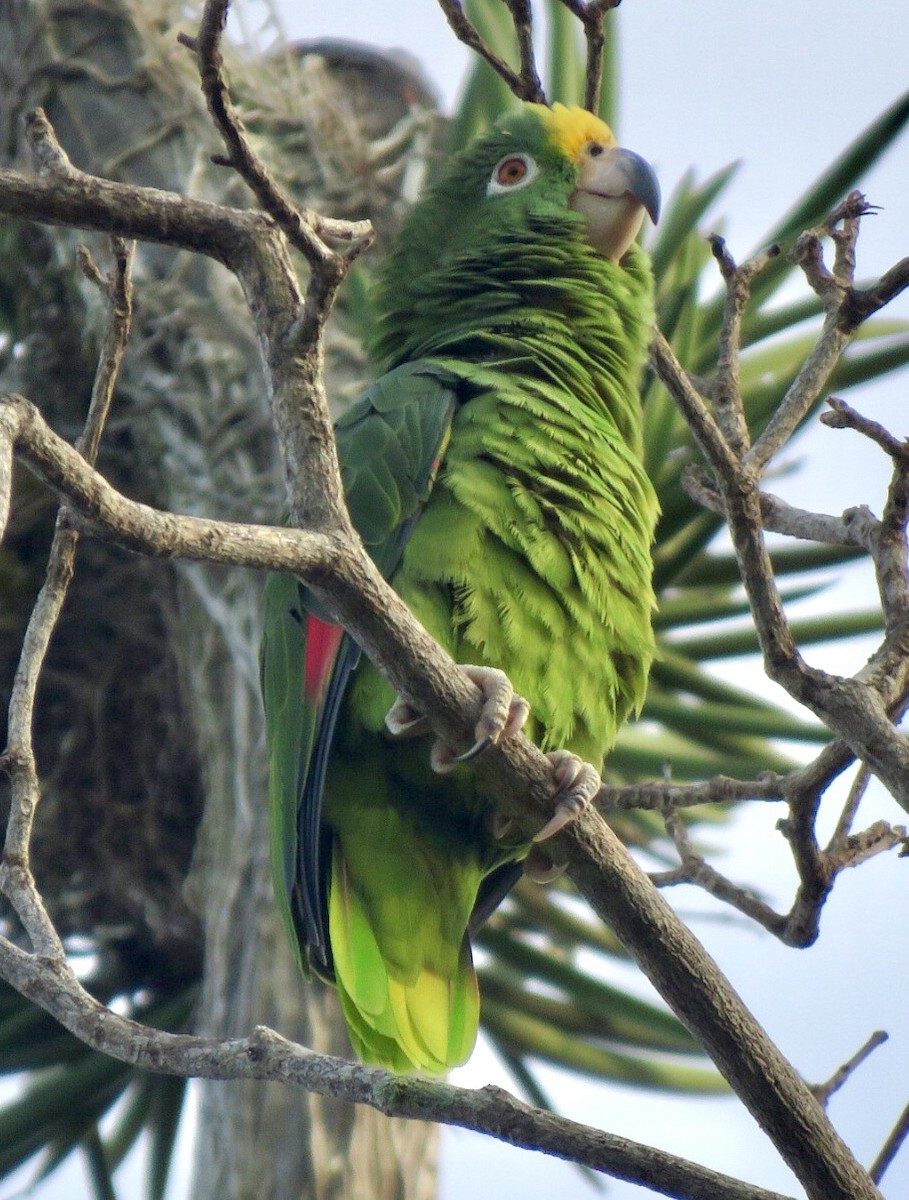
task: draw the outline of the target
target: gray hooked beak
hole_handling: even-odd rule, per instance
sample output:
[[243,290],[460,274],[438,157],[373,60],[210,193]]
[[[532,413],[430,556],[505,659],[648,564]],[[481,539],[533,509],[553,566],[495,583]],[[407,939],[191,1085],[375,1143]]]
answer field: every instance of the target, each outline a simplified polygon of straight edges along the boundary
[[581,165],[577,187],[570,200],[571,207],[587,218],[587,232],[592,243],[603,255],[617,262],[622,258],[639,231],[645,210],[655,224],[658,219],[660,207],[660,188],[652,167],[638,154],[622,148],[605,148],[601,154],[587,157]]

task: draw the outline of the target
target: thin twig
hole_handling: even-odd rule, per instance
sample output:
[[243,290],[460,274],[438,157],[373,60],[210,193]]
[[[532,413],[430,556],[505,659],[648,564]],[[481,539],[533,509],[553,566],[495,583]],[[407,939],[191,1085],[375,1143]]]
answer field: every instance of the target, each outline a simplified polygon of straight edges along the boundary
[[865,794],[871,778],[870,772],[866,764],[861,764],[849,791],[847,798],[826,848],[828,854],[836,852],[841,846],[850,833],[861,802]]
[[[285,534],[291,552],[308,553],[320,594],[397,687],[432,717],[433,728],[453,744],[464,744],[479,707],[475,691],[409,615],[352,538],[349,544],[336,474],[321,461],[321,395],[309,378],[321,362],[316,354],[303,367],[286,351],[287,315],[296,309],[296,293],[286,257],[270,239],[273,225],[242,214],[236,217],[215,206],[197,206],[203,228],[192,230],[190,245],[230,264],[243,281],[250,303],[281,428],[296,503],[307,500],[305,473],[312,466],[313,506],[320,519],[321,539],[296,540],[292,531],[271,531],[271,555]],[[596,912],[616,928],[658,989],[696,1033],[812,1195],[838,1200],[876,1197],[876,1191],[811,1096],[799,1075],[777,1050],[701,946],[659,896],[605,822],[589,809],[555,837],[552,848],[567,860],[571,875]],[[478,769],[482,787],[490,785],[522,829],[534,827],[552,799],[551,766],[528,740],[517,735],[493,750]],[[75,465],[37,423],[36,414],[19,400],[0,411],[0,425],[17,438],[39,469],[52,476],[74,507],[89,510],[96,523],[106,516],[103,503],[111,498],[78,454]],[[139,220],[160,240],[171,240],[175,227],[162,219],[164,208],[179,224],[184,210],[170,197],[105,184],[91,190],[80,183],[72,211],[63,209],[66,187],[46,203],[52,219],[77,224],[86,212],[92,227],[110,227],[106,214],[117,212],[124,232],[134,218],[119,206],[127,191],[147,203]],[[64,964],[42,961],[4,945],[4,971],[27,995],[40,991],[51,1005],[68,995]],[[144,1032],[130,1028],[123,1057],[161,1069],[162,1062]],[[113,1049],[105,1034],[124,1029],[95,1005],[86,1026],[101,1048]],[[243,1070],[261,1060],[262,1045],[230,1043]],[[209,522],[192,551],[210,558],[204,540],[216,541],[223,528]],[[349,555],[342,571],[334,561],[313,566],[315,555],[337,549]],[[190,1040],[180,1067],[184,1074],[200,1064]],[[204,241],[206,228],[218,229],[216,250]],[[396,1096],[417,1080],[387,1083]],[[237,230],[242,231],[242,254],[236,247]],[[135,535],[147,536],[147,523]]]
[[536,65],[533,37],[533,15],[530,0],[504,0],[512,16],[518,45],[520,64],[520,77],[535,96],[545,97],[542,85]]
[[[761,489],[759,498],[762,526],[766,532],[779,533],[796,539],[836,546],[850,546],[875,554],[881,524],[866,506],[848,510],[840,517],[797,508],[775,495]],[[685,468],[681,480],[683,490],[698,504],[719,515],[726,515],[721,493],[714,479],[700,466],[692,464]]]
[[785,799],[785,777],[767,771],[760,779],[744,781],[721,775],[702,783],[681,785],[668,782],[649,781],[620,787],[603,785],[593,803],[604,813],[633,810],[662,811],[709,804],[736,803],[746,800],[780,801]]
[[[30,868],[30,838],[39,797],[39,782],[32,738],[35,702],[41,671],[74,571],[79,532],[70,526],[62,509],[57,519],[43,585],[36,600],[24,636],[9,703],[6,767],[11,783],[11,804],[4,846],[0,883],[20,917],[36,953],[57,957],[65,953],[37,892]],[[111,239],[116,269],[109,280],[103,277],[85,249],[80,247],[80,264],[85,274],[103,290],[107,301],[108,316],[86,421],[74,456],[80,454],[88,470],[96,457],[131,327],[132,315],[132,290],[130,274],[133,246],[118,238]],[[46,160],[58,169],[61,161],[56,156]]]
[[[849,742],[881,779],[898,802],[909,811],[909,744],[895,729],[887,713],[892,686],[882,671],[876,688],[868,688],[866,679],[842,678],[809,666],[798,650],[781,599],[764,537],[761,498],[756,485],[760,474],[775,453],[789,438],[817,399],[849,336],[839,327],[838,304],[854,267],[852,252],[860,215],[867,207],[864,198],[855,193],[832,213],[827,226],[845,222],[837,248],[837,276],[830,275],[817,261],[809,274],[823,295],[827,316],[822,334],[795,381],[758,442],[740,460],[660,333],[655,334],[650,357],[657,374],[676,400],[713,472],[754,620],[768,676],[818,716],[835,733]],[[728,275],[735,273],[720,255]]]
[[562,4],[580,20],[583,26],[587,50],[585,70],[585,96],[584,105],[587,110],[594,113],[599,112],[602,84],[605,41],[605,22],[609,11],[619,6],[622,0],[561,0]]
[[[530,71],[525,75],[523,68],[523,60],[526,47],[522,49],[522,71],[516,71],[487,44],[465,13],[460,0],[438,0],[440,7],[456,38],[485,60],[489,65],[506,83],[515,96],[522,100],[545,104],[547,100],[537,73],[530,47]],[[513,14],[516,8],[522,11],[530,6],[519,2],[508,5]],[[523,35],[520,29],[517,34],[520,43]]]
[[850,289],[843,306],[841,319],[849,328],[856,328],[870,316],[878,311],[909,286],[909,256],[901,260],[891,268],[871,287],[864,289]]
[[[745,457],[745,465],[759,475],[793,435],[819,398],[822,390],[858,325],[844,316],[852,293],[854,270],[854,251],[861,216],[870,209],[862,193],[854,192],[834,209],[822,225],[801,235],[792,252],[792,257],[802,269],[810,285],[823,302],[827,314],[821,335],[761,436]],[[835,267],[833,271],[828,270],[823,260],[822,237],[836,235]]]
[[706,862],[704,858],[694,850],[687,827],[676,809],[668,809],[663,813],[667,829],[672,837],[681,861],[680,866],[673,870],[651,873],[650,878],[659,887],[675,886],[686,883],[695,885],[744,914],[769,931],[779,936],[785,927],[786,917],[778,913],[751,890],[734,884]]
[[909,465],[909,439],[898,439],[879,423],[864,416],[839,397],[832,396],[827,398],[827,403],[832,411],[820,414],[821,423],[833,429],[853,429],[873,441],[896,462]]
[[869,1037],[864,1045],[841,1066],[834,1073],[825,1083],[812,1086],[812,1090],[820,1102],[826,1107],[831,1096],[844,1085],[855,1071],[870,1055],[876,1049],[888,1040],[888,1034],[883,1031],[876,1031]]
[[895,1158],[909,1134],[909,1104],[907,1104],[878,1154],[869,1168],[869,1175],[876,1185],[880,1183],[885,1173]]
[[750,299],[752,282],[770,261],[779,254],[779,248],[775,246],[739,266],[735,262],[724,241],[718,234],[709,236],[711,248],[727,286],[722,326],[720,332],[716,379],[713,386],[714,407],[718,424],[729,446],[740,458],[750,447],[750,438],[740,389],[739,366],[742,322],[745,310]]
[[668,341],[660,330],[656,328],[650,348],[650,359],[656,373],[675,399],[706,459],[713,466],[731,473],[738,473],[738,463],[708,407],[679,363]]
[[69,506],[68,520],[82,529],[129,550],[155,557],[195,560],[293,572],[305,577],[325,570],[337,556],[339,543],[324,535],[296,529],[223,522],[165,512],[134,501],[121,494],[70,445],[50,428],[34,405],[22,396],[0,397],[0,442],[8,441],[15,447],[18,457]]
[[[206,0],[198,34],[194,39],[182,34],[177,39],[197,56],[202,87],[211,115],[228,149],[227,157],[218,161],[235,169],[253,191],[265,211],[272,216],[292,244],[304,254],[313,272],[303,310],[295,328],[296,339],[308,343],[321,334],[322,316],[332,305],[336,294],[356,256],[372,242],[374,235],[370,221],[348,222],[325,218],[309,210],[300,209],[272,176],[263,160],[253,150],[239,116],[231,101],[225,77],[221,43],[230,0]],[[346,250],[339,252],[327,245],[326,238],[349,242]]]

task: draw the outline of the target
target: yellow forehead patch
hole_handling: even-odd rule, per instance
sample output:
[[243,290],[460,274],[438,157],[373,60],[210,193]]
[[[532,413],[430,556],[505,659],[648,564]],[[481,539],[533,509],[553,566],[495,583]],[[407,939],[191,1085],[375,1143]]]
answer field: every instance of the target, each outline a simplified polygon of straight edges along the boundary
[[617,145],[616,139],[608,125],[590,112],[577,106],[567,106],[556,102],[551,108],[544,105],[534,104],[527,105],[536,111],[551,139],[573,162],[579,163],[585,146],[591,142],[598,142],[612,147]]

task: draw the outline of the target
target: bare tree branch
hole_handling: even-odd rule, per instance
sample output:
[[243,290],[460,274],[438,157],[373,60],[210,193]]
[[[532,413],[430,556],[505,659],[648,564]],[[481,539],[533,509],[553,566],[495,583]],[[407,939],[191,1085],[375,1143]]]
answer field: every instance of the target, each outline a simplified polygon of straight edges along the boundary
[[[857,325],[843,315],[853,290],[855,241],[858,235],[860,217],[869,210],[865,197],[860,192],[854,192],[832,212],[823,225],[802,235],[796,243],[791,255],[802,268],[807,280],[824,304],[827,315],[821,335],[760,437],[744,458],[743,466],[757,476],[763,473],[770,461],[791,438],[815,403]],[[833,273],[827,270],[823,259],[822,238],[837,233],[836,263]],[[840,222],[844,225],[841,234],[836,231]]]
[[881,1181],[885,1173],[895,1158],[909,1134],[909,1104],[907,1104],[900,1115],[894,1127],[869,1169],[870,1176],[877,1184]]
[[859,1066],[881,1045],[888,1040],[888,1033],[881,1031],[875,1031],[867,1040],[863,1046],[842,1065],[834,1073],[825,1083],[813,1086],[813,1090],[822,1104],[827,1105],[831,1096],[844,1085]]
[[[290,265],[285,230],[270,216],[193,203],[161,192],[106,183],[74,170],[55,150],[51,127],[39,116],[32,121],[32,142],[49,178],[32,180],[13,172],[0,173],[0,210],[43,220],[140,236],[206,254],[233,270],[244,288],[260,346],[295,513],[305,532],[191,520],[127,502],[71,448],[54,435],[27,401],[13,396],[0,410],[6,466],[15,448],[93,530],[142,551],[293,570],[308,582],[380,667],[451,745],[467,743],[477,714],[476,690],[412,618],[367,558],[346,517],[322,381],[322,329],[341,266],[324,245],[310,244],[313,280],[302,298]],[[869,1200],[880,1195],[832,1127],[806,1085],[769,1039],[697,941],[677,918],[600,816],[591,808],[552,840],[581,891],[621,938],[666,1000],[701,1041],[814,1199]],[[27,824],[38,781],[27,765],[21,774],[31,794],[17,801],[24,860],[6,859],[3,878],[32,937],[32,954],[0,939],[0,961],[5,977],[98,1048],[153,1069],[216,1077],[278,1077],[414,1117],[447,1118],[439,1099],[445,1088],[320,1059],[264,1030],[252,1038],[226,1044],[148,1031],[106,1011],[80,989],[28,876]],[[837,689],[831,725],[845,728],[858,712],[865,720],[848,743],[890,782],[902,764],[880,683],[877,707],[861,708],[869,685],[813,673],[802,663],[788,630],[763,542],[757,479],[769,441],[750,464],[735,406],[737,311],[733,305],[727,324],[722,420],[716,419],[659,338],[653,358],[691,421],[730,520],[770,667],[817,705],[821,688]],[[551,766],[528,740],[517,735],[487,753],[477,771],[521,829],[532,835],[551,806]],[[259,170],[226,98],[218,48],[225,4],[211,0],[195,44],[234,164],[255,181]],[[806,249],[807,272],[826,296],[849,294],[857,213],[845,212],[832,276]],[[671,1160],[677,1195],[766,1197],[770,1194],[721,1178],[721,1192],[699,1168],[683,1184],[679,1160]],[[518,1128],[521,1108],[493,1093],[489,1129]],[[776,433],[780,436],[822,373],[816,362]],[[576,1159],[604,1169],[603,1135],[595,1134],[597,1162],[586,1131]],[[531,46],[529,25],[518,32],[523,72],[510,75],[524,87]],[[533,1145],[548,1147],[546,1129],[533,1114]],[[601,17],[608,4],[590,2],[577,11]],[[509,5],[518,26],[530,9],[516,0]],[[266,204],[279,204],[266,181],[258,180]],[[800,812],[810,814],[814,800],[806,784]],[[826,769],[850,758],[841,743]],[[15,775],[18,755],[11,752],[5,764]],[[463,22],[459,4],[442,5]],[[745,292],[748,280],[732,267]],[[623,1153],[622,1171],[633,1158]]]
[[373,1107],[386,1115],[435,1121],[484,1133],[516,1146],[546,1152],[680,1200],[792,1200],[780,1194],[736,1180],[681,1158],[525,1105],[500,1088],[489,1086],[476,1090],[391,1073],[312,1052],[285,1039],[265,1026],[255,1029],[250,1037],[231,1041],[167,1033],[124,1018],[98,1003],[84,990],[63,956],[32,957],[0,936],[0,967],[4,976],[89,1046],[147,1070],[195,1078],[231,1080],[248,1079],[272,1080]]
[[605,40],[605,21],[609,11],[619,6],[622,0],[561,0],[562,4],[581,21],[587,45],[587,55],[585,73],[585,95],[584,106],[589,112],[597,113],[599,109],[602,83]]
[[521,59],[521,69],[517,72],[486,43],[465,13],[460,0],[439,0],[440,7],[450,27],[458,39],[486,61],[505,82],[518,99],[546,104],[547,100],[538,75],[532,49],[529,5],[525,0],[508,0],[508,6],[513,15]]
[[[723,414],[722,429],[661,336],[657,334],[651,353],[655,370],[678,403],[714,475],[708,488],[700,477],[688,475],[688,486],[710,501],[713,488],[728,522],[763,653],[766,672],[850,745],[878,775],[901,805],[909,810],[909,747],[894,727],[891,712],[906,691],[905,655],[901,653],[905,624],[901,593],[893,605],[895,628],[862,678],[844,679],[808,666],[797,648],[778,592],[765,542],[763,519],[768,502],[757,489],[758,477],[776,453],[789,440],[815,402],[855,327],[842,319],[843,307],[854,289],[855,245],[861,216],[869,210],[865,198],[855,191],[830,214],[825,224],[799,238],[794,255],[823,303],[827,314],[821,335],[759,440],[744,453],[745,417],[737,380],[736,345],[741,314],[749,296],[750,281],[767,260],[765,255],[739,270],[723,245],[715,242],[716,254],[729,291],[725,315],[719,389]],[[890,537],[891,546],[885,574],[889,586],[900,593],[906,573],[905,532],[901,526]],[[900,475],[891,492],[891,531],[905,521],[906,487]],[[821,237],[832,236],[836,247],[833,271],[828,270],[823,261]]]
[[[40,790],[32,736],[37,688],[50,640],[63,605],[74,569],[79,533],[67,523],[65,511],[59,512],[50,551],[45,581],[37,598],[24,637],[9,703],[5,760],[12,787],[11,805],[0,869],[0,885],[8,894],[37,953],[55,955],[63,952],[59,938],[41,902],[30,867],[29,846]],[[103,277],[83,246],[79,259],[84,272],[106,294],[108,318],[85,425],[76,450],[66,450],[89,466],[96,458],[132,321],[132,291],[130,273],[132,248],[118,238],[111,239],[116,271],[109,281]],[[64,173],[70,168],[64,157],[52,165]]]
[[[353,222],[333,220],[299,208],[286,191],[278,186],[265,164],[252,148],[241,121],[231,101],[224,75],[224,65],[220,45],[231,0],[209,0],[204,9],[197,38],[181,36],[179,40],[197,55],[202,86],[211,115],[227,146],[228,157],[216,160],[236,170],[255,194],[264,211],[272,216],[294,246],[304,254],[313,272],[297,334],[304,344],[320,331],[324,317],[356,256],[372,242],[374,235],[369,221]],[[352,243],[345,253],[334,252],[324,238]]]

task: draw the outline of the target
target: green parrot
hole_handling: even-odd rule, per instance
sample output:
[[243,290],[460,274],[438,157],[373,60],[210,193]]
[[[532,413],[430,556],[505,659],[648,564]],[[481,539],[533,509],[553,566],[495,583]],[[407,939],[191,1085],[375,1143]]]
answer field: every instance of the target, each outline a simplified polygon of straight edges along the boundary
[[[654,173],[641,157],[619,147],[606,124],[579,108],[525,104],[452,160],[408,217],[378,282],[375,352],[384,373],[335,425],[348,509],[368,552],[423,625],[487,691],[494,714],[502,705],[500,667],[515,685],[477,750],[523,725],[545,751],[563,750],[600,766],[622,722],[641,708],[653,651],[651,546],[658,502],[642,466],[639,379],[652,327],[651,277],[645,256],[634,243],[646,210],[655,221],[660,198]],[[468,1059],[478,1034],[479,1000],[469,938],[519,877],[531,844],[495,812],[495,797],[480,793],[469,766],[441,747],[428,754],[421,722],[301,583],[289,575],[267,578],[263,673],[276,894],[301,966],[336,984],[354,1048],[363,1061],[403,1072],[442,1073]]]

